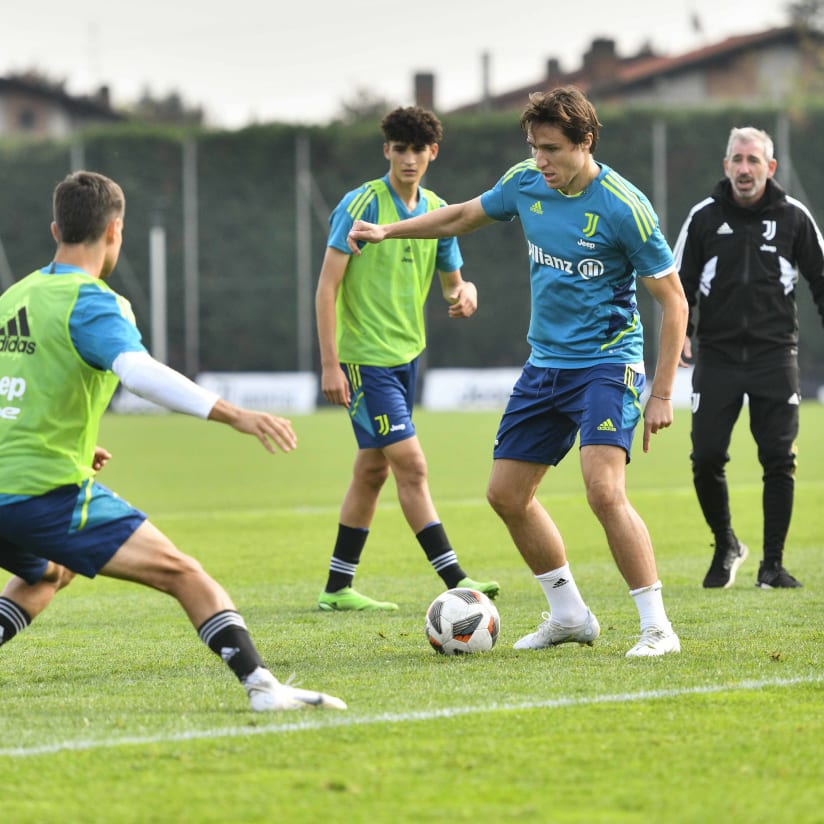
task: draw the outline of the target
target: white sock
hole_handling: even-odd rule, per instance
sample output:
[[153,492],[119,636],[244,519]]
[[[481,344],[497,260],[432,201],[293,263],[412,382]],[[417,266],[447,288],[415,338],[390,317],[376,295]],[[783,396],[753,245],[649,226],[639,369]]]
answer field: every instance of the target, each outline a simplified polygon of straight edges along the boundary
[[588,610],[581,596],[570,571],[568,563],[557,569],[535,576],[542,587],[550,607],[551,616],[564,626],[576,626],[582,623],[586,618]]
[[662,594],[662,584],[660,580],[647,587],[631,590],[629,594],[634,598],[639,614],[641,632],[653,626],[665,630],[671,630],[672,628],[665,611]]

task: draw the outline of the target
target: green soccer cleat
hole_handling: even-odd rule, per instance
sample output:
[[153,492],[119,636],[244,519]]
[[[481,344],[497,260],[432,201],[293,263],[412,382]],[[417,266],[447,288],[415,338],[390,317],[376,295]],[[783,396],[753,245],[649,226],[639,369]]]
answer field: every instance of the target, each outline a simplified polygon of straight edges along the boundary
[[484,582],[477,582],[467,576],[459,581],[455,587],[473,589],[481,592],[489,598],[494,599],[498,594],[500,590],[500,586],[498,582],[494,581]]
[[332,593],[322,592],[318,599],[318,608],[324,611],[391,611],[398,610],[397,603],[377,601],[362,594],[350,587],[346,587]]

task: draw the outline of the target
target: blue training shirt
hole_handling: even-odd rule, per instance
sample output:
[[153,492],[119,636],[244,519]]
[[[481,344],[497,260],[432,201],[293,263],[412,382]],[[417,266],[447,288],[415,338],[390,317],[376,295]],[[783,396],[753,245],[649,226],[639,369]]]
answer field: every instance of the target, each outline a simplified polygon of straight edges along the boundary
[[601,172],[580,195],[568,196],[548,187],[532,158],[511,167],[493,188],[481,195],[482,208],[491,219],[505,221],[520,217],[530,260],[531,284],[531,317],[528,335],[531,351],[529,361],[537,366],[556,368],[583,368],[606,362],[637,364],[643,363],[643,331],[636,305],[636,276],[653,277],[674,271],[674,257],[659,228],[658,219],[644,194],[605,164],[598,164]]

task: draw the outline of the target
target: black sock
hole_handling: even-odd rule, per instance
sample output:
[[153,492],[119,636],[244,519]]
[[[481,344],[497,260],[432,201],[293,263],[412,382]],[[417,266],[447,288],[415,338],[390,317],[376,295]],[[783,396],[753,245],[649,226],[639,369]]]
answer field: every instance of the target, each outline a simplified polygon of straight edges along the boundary
[[329,572],[325,592],[332,593],[351,585],[360,559],[361,554],[369,533],[369,529],[349,527],[339,524],[338,533],[329,568]]
[[265,666],[251,638],[241,615],[233,610],[226,610],[217,613],[203,623],[197,630],[201,640],[227,664],[241,681],[258,667]]
[[448,588],[454,588],[466,575],[459,563],[456,554],[451,546],[443,526],[439,521],[429,525],[419,532],[416,537],[433,567]]
[[0,596],[0,646],[9,641],[17,634],[23,630],[33,621],[27,612],[10,599]]

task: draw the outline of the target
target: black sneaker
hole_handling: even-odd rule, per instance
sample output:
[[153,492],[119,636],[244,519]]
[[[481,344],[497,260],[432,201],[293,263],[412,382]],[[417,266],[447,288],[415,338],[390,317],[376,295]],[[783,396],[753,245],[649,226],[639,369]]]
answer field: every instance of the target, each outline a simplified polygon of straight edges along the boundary
[[733,586],[738,569],[748,556],[748,547],[733,537],[733,543],[725,546],[717,544],[712,562],[703,582],[703,588],[729,588]]
[[762,561],[759,566],[758,577],[755,586],[762,589],[787,588],[801,588],[802,584],[795,578],[778,562],[767,565]]

